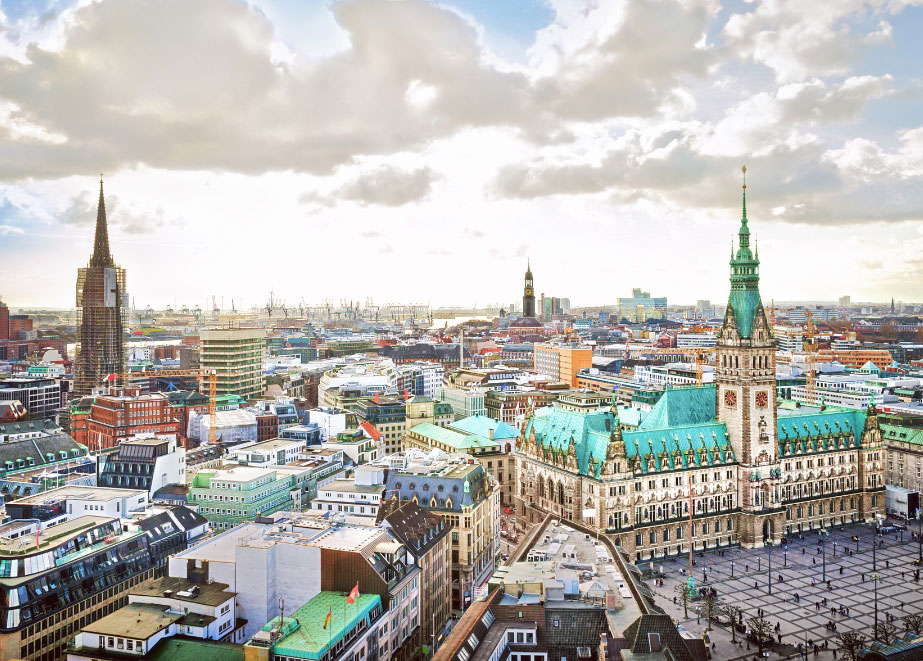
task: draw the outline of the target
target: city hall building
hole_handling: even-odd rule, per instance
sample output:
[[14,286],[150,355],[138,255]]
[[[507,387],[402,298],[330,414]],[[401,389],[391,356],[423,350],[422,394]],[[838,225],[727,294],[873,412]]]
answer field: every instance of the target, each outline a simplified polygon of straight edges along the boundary
[[759,294],[759,257],[751,248],[744,190],[743,210],[736,251],[731,254],[731,292],[716,348],[715,384],[669,389],[634,430],[620,424],[617,408],[598,393],[577,392],[564,395],[551,405],[530,412],[519,440],[516,459],[518,512],[533,521],[547,514],[588,525],[610,536],[638,560],[687,552],[690,538],[697,550],[739,544],[751,548],[796,532],[857,521],[870,521],[884,510],[884,447],[874,406],[862,410],[780,404],[776,393],[775,344]]

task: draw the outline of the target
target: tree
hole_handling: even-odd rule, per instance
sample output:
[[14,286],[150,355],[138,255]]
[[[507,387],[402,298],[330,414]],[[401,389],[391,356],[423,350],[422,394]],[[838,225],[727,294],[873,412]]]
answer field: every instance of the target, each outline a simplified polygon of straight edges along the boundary
[[897,627],[889,622],[881,621],[874,627],[874,639],[886,645],[890,645],[895,639],[897,635]]
[[676,586],[675,587],[675,591],[684,609],[684,618],[688,618],[688,606],[690,602],[690,596],[686,584],[681,584]]
[[767,620],[761,617],[754,616],[749,618],[747,622],[752,638],[757,642],[760,656],[762,656],[763,646],[772,640],[774,630],[772,624]]
[[848,661],[858,661],[858,657],[859,653],[866,643],[866,637],[858,632],[845,632],[836,634],[837,646],[846,656]]
[[719,604],[717,595],[706,589],[705,593],[702,597],[702,600],[705,606],[707,620],[706,631],[711,631],[711,626],[712,618]]
[[903,617],[906,632],[912,632],[915,634],[920,635],[923,631],[923,616],[916,614],[909,614]]
[[736,643],[736,627],[742,613],[742,609],[732,604],[726,604],[721,606],[721,612],[727,617],[731,627],[732,639],[732,643]]

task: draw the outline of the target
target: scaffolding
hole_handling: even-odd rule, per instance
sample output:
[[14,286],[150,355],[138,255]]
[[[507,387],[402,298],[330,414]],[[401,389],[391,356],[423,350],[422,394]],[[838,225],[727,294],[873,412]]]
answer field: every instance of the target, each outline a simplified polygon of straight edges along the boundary
[[120,376],[125,370],[125,346],[124,333],[127,323],[127,298],[125,270],[115,264],[109,249],[106,215],[101,178],[94,250],[87,267],[79,268],[76,286],[77,327],[78,331],[74,381],[74,394],[78,396],[88,395],[109,375],[116,375],[114,386],[120,383]]

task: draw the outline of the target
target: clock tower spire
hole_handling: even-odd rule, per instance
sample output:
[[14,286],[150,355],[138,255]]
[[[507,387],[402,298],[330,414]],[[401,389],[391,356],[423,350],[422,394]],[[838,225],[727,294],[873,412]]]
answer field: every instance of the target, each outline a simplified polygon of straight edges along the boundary
[[718,420],[726,424],[733,449],[740,466],[739,481],[739,504],[745,517],[741,522],[742,543],[751,546],[778,536],[781,532],[784,521],[777,521],[780,510],[779,477],[779,453],[777,439],[775,361],[775,348],[759,292],[759,259],[750,248],[750,232],[746,209],[746,169],[744,165],[742,215],[737,235],[737,244],[730,261],[730,293],[723,324],[716,344],[716,410]]

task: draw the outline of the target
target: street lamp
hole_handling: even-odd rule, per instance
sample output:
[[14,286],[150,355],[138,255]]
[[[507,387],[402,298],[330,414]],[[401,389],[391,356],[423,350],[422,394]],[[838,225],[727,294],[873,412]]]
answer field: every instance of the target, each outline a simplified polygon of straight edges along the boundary
[[877,573],[872,576],[874,583],[874,627],[873,631],[875,640],[879,639],[878,638],[878,631],[877,627],[878,621],[878,615],[877,592],[877,584],[879,577]]
[[876,552],[878,544],[877,537],[877,526],[873,529],[875,529],[875,533],[872,540],[873,548],[873,571],[877,571],[877,552]]
[[771,562],[771,558],[772,540],[768,539],[765,543],[768,553],[768,594],[771,595],[772,577]]
[[856,543],[856,553],[860,552],[859,551],[859,538],[856,534],[855,536],[854,534],[853,539]]
[[735,577],[734,576],[734,561],[731,561],[730,564],[731,574],[731,578]]
[[917,508],[916,517],[918,521],[919,527],[918,538],[919,546],[919,550],[918,565],[923,566],[923,512],[921,512],[920,508]]
[[826,581],[825,552],[825,540],[829,533],[828,533],[826,529],[822,527],[819,532],[820,539],[822,548],[822,570],[823,572],[822,579],[825,583]]

